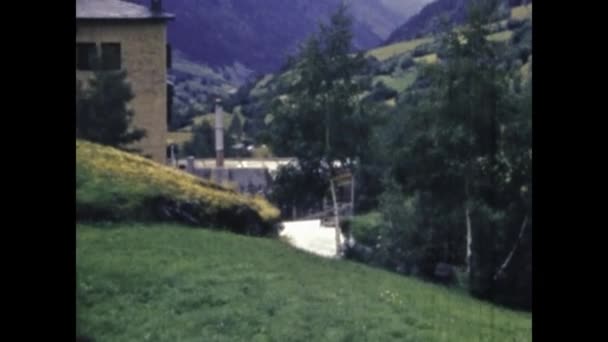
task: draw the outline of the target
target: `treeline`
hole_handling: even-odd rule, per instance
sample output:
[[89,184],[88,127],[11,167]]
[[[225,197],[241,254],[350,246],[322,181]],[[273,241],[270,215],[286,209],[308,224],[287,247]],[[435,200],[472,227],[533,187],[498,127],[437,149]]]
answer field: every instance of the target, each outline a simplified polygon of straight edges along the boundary
[[334,16],[330,26],[304,48],[299,58],[300,79],[289,93],[289,100],[276,101],[268,134],[273,150],[291,153],[305,166],[300,172],[289,170],[275,190],[277,202],[314,202],[314,196],[320,197],[319,184],[330,184],[333,171],[326,160],[339,160],[357,176],[357,210],[379,212],[379,219],[362,226],[353,222],[341,223],[360,243],[347,250],[348,257],[406,274],[432,279],[445,272],[446,264],[474,296],[513,307],[531,309],[532,259],[532,148],[531,144],[532,114],[531,82],[520,79],[521,53],[487,40],[487,25],[496,7],[497,1],[485,1],[470,7],[465,28],[458,32],[446,30],[439,33],[442,59],[439,63],[425,67],[411,89],[399,97],[394,109],[355,101],[358,86],[350,79],[355,70],[363,69],[361,56],[348,55],[349,34],[343,32],[348,22]]

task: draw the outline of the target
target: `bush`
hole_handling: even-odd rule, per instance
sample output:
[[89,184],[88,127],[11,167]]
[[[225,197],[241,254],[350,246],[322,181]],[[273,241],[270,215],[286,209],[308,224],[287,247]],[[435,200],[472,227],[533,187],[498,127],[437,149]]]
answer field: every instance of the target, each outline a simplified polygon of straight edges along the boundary
[[515,30],[523,26],[526,22],[526,20],[510,19],[507,23],[507,29],[510,30]]
[[429,48],[428,44],[426,45],[421,45],[416,48],[412,53],[412,56],[415,58],[424,56],[432,53]]
[[364,68],[362,71],[363,74],[377,74],[379,71],[382,64],[378,59],[373,56],[368,56],[366,59]]
[[522,64],[526,64],[528,61],[531,51],[530,47],[526,46],[523,46],[518,49],[518,57],[520,61],[521,59]]
[[512,39],[514,44],[517,45],[526,45],[531,46],[532,42],[532,27],[530,22],[525,20],[524,25],[522,25],[514,31],[513,37]]
[[388,99],[396,97],[399,93],[393,89],[388,87],[381,81],[379,82],[378,82],[374,88],[370,97],[373,101],[384,101]]
[[394,61],[387,61],[385,62],[380,64],[377,69],[376,75],[390,75],[395,69],[395,65]]
[[344,255],[347,259],[368,264],[374,264],[377,258],[375,248],[378,243],[378,238],[381,232],[381,214],[374,212],[369,214],[343,219],[341,223],[341,229],[344,235],[355,240],[355,245],[347,245]]
[[77,152],[76,172],[77,176],[76,201],[76,218],[80,221],[130,221],[153,222],[177,222],[197,226],[211,226],[232,231],[238,233],[256,235],[275,235],[275,224],[279,218],[279,211],[262,198],[243,196],[234,191],[167,166],[161,165],[141,157],[112,148],[78,140],[76,144]]
[[357,243],[347,249],[345,256],[350,259],[374,265],[403,274],[433,277],[435,262],[425,257],[429,240],[428,234],[422,226],[418,225],[416,213],[417,199],[413,198],[407,199],[395,191],[388,191],[381,196],[381,213],[373,213],[347,221],[346,227],[346,233],[353,237]]
[[372,77],[368,76],[362,76],[357,78],[357,82],[361,89],[371,89],[372,87]]
[[126,150],[135,150],[131,145],[146,136],[146,130],[133,127],[134,111],[127,105],[135,96],[127,79],[127,71],[112,72],[96,70],[93,78],[89,80],[89,88],[81,89],[81,84],[77,82],[76,97],[76,136],[81,139],[85,139],[99,143],[113,146]]
[[321,174],[313,170],[308,170],[292,165],[287,165],[279,168],[272,187],[270,197],[272,201],[281,209],[283,217],[291,217],[294,206],[299,213],[311,210],[320,210],[319,206],[322,202],[322,198],[327,188],[327,183],[321,176]]
[[406,70],[414,66],[415,64],[413,58],[406,57],[401,63],[401,68],[404,70]]
[[342,226],[343,233],[347,236],[351,236],[359,243],[370,246],[376,246],[381,229],[382,217],[379,212],[372,212],[365,215],[358,216],[351,218],[344,219]]

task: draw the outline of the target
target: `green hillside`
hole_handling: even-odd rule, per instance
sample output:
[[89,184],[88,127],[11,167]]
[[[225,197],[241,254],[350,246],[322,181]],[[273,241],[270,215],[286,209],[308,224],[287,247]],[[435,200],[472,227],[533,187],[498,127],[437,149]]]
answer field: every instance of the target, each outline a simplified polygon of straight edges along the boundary
[[[432,43],[435,40],[431,37],[425,37],[423,38],[400,42],[384,46],[371,50],[367,54],[368,56],[372,56],[381,61],[387,60],[393,57],[414,51],[419,46]],[[532,12],[532,4],[525,6],[512,7],[510,19],[501,21],[493,24],[488,27],[493,33],[487,37],[489,40],[498,41],[508,41],[511,37],[512,31],[502,29],[507,26],[509,20],[516,21],[524,21],[531,20]]]
[[142,157],[112,148],[77,140],[76,145],[76,208],[77,220],[96,221],[104,220],[115,221],[137,221],[156,222],[160,221],[181,222],[197,226],[211,226],[228,229],[235,232],[253,234],[271,234],[280,212],[263,198],[242,195],[230,189],[170,167],[159,164]]
[[[434,35],[408,41],[404,41],[384,46],[368,51],[365,55],[370,65],[358,79],[361,92],[360,99],[376,106],[392,108],[407,93],[417,88],[417,80],[422,73],[420,71],[427,65],[441,62],[440,44]],[[260,77],[257,82],[241,88],[233,98],[234,102],[240,106],[243,116],[249,123],[246,133],[253,138],[264,132],[265,128],[272,117],[272,103],[287,93],[298,78],[297,63],[287,67],[279,74]],[[531,59],[531,19],[532,5],[512,8],[510,17],[487,25],[487,39],[506,48],[507,53],[504,62],[514,70],[513,74],[519,74],[525,79],[530,80],[532,71],[528,66]],[[521,63],[521,66],[513,67],[516,63]],[[458,32],[463,27],[455,27]]]
[[383,61],[400,54],[402,54],[413,51],[416,47],[433,42],[433,38],[427,37],[423,38],[409,41],[401,42],[381,47],[371,50],[367,54],[368,56],[372,56],[376,58],[381,61]]
[[472,299],[463,293],[349,262],[327,260],[297,251],[277,240],[244,237],[227,233],[188,229],[177,226],[79,225],[77,231],[77,334],[93,338],[96,342],[147,341],[431,341],[531,341],[531,315],[507,310]]

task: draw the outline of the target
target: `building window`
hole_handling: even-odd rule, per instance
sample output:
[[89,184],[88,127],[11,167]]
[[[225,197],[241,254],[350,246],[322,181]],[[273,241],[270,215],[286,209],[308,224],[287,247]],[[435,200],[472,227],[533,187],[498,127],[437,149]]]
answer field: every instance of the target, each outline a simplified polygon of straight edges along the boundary
[[172,117],[173,102],[174,92],[174,86],[168,82],[167,87],[167,125],[171,127]]
[[172,48],[170,44],[167,44],[166,46],[166,50],[167,68],[170,69],[172,68]]
[[97,53],[96,49],[96,45],[93,43],[76,43],[76,49],[77,69],[86,71],[93,70],[93,67]]
[[118,43],[101,43],[102,57],[102,66],[104,70],[121,70],[121,45]]

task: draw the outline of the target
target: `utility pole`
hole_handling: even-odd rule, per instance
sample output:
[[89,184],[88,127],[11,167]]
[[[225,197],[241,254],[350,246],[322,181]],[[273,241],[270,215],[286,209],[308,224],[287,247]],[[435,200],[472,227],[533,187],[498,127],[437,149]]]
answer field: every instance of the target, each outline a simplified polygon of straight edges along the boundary
[[221,106],[221,99],[217,97],[216,101],[215,112],[215,139],[216,161],[216,179],[217,183],[222,183],[222,178],[224,163],[224,125],[223,110]]

